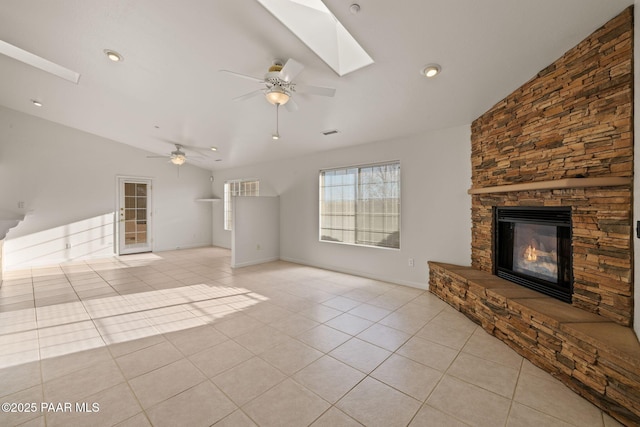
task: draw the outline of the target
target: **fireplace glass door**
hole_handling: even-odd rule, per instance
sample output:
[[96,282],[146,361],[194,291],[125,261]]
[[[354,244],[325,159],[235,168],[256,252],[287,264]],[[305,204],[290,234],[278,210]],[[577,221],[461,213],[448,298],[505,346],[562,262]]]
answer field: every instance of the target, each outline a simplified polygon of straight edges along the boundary
[[567,302],[571,301],[572,288],[571,269],[571,214],[569,209],[561,208],[496,208],[495,217],[495,263],[497,275],[513,282],[533,289]]
[[549,281],[553,283],[558,283],[558,274],[557,229],[555,226],[523,223],[515,223],[513,231],[513,270],[517,272],[541,279]]

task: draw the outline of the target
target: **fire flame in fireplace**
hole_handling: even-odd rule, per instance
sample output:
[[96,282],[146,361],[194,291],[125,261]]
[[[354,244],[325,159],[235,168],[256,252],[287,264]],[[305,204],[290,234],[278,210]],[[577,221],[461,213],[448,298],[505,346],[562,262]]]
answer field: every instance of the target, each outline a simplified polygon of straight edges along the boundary
[[536,261],[537,259],[536,248],[531,245],[529,245],[525,251],[525,257],[527,261]]

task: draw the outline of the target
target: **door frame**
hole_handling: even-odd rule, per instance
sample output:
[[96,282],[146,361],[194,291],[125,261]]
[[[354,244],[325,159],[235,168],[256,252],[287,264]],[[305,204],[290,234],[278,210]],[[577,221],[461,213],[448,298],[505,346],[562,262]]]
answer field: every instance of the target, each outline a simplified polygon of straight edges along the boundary
[[[115,197],[114,224],[114,252],[118,255],[122,255],[153,251],[154,236],[153,227],[153,181],[152,177],[122,175],[115,176],[115,188],[116,186]],[[128,252],[122,253],[121,240],[120,210],[124,206],[120,205],[123,199],[122,189],[125,183],[141,183],[148,184],[147,205],[147,236],[149,244],[147,248],[138,252]]]

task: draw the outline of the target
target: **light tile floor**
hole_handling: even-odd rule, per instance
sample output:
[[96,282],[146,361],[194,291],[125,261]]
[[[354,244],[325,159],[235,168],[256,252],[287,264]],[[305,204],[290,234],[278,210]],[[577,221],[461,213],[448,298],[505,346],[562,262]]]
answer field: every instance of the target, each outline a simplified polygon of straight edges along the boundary
[[201,426],[498,426],[615,426],[620,424],[521,357],[433,295],[425,291],[284,262],[231,270],[229,250],[217,248],[197,249],[135,255],[8,272],[0,290],[0,402],[11,404],[0,412],[0,425],[51,426]]

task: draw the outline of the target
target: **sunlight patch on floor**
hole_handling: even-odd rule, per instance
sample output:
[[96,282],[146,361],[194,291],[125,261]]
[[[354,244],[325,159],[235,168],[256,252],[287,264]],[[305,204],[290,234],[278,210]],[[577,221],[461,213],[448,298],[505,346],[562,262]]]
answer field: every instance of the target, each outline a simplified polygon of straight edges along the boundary
[[199,284],[189,286],[79,301],[35,308],[0,313],[0,368],[4,368],[152,336],[187,329],[212,323],[216,320],[245,309],[268,299],[261,295],[243,288]]

